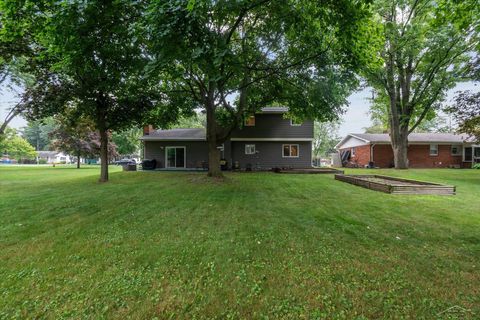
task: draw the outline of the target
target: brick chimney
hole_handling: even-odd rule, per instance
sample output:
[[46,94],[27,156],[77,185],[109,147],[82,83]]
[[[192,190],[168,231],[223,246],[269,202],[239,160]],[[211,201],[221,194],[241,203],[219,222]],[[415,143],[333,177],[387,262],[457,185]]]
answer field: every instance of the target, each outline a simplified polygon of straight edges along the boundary
[[150,133],[150,132],[154,131],[154,129],[152,125],[146,125],[148,126],[144,126],[143,129],[143,134],[145,135],[149,135]]

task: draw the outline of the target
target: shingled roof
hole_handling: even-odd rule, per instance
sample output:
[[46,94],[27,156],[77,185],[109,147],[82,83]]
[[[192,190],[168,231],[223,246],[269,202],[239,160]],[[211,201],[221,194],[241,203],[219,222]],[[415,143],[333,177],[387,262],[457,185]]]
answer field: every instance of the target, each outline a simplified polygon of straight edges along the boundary
[[[408,137],[408,141],[411,143],[463,143],[469,136],[450,133],[411,133]],[[389,134],[370,134],[366,133],[362,134],[352,133],[351,136],[356,137],[369,142],[376,143],[387,143],[391,142]]]
[[139,139],[143,140],[168,140],[172,141],[177,140],[197,140],[202,141],[206,140],[206,132],[204,128],[190,128],[186,129],[180,129],[162,130],[158,130],[152,131],[147,135],[145,135]]
[[[411,133],[408,137],[408,142],[411,144],[462,144],[471,140],[468,135],[463,134],[443,133]],[[389,134],[380,134],[358,133],[350,133],[339,142],[335,147],[336,149],[340,149],[344,143],[346,143],[350,138],[354,138],[362,141],[366,144],[374,143],[381,144],[390,144],[391,140]]]

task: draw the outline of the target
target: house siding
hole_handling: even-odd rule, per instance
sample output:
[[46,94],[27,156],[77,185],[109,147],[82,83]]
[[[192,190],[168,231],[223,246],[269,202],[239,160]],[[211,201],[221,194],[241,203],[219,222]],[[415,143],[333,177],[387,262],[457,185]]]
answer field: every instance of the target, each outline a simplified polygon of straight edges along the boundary
[[186,146],[186,168],[202,168],[202,162],[208,163],[208,146],[206,141],[145,141],[144,148],[144,159],[155,159],[157,162],[157,168],[165,168],[165,147],[170,146]]
[[232,138],[289,138],[287,139],[298,138],[302,139],[309,138],[313,138],[313,121],[309,120],[304,121],[300,126],[292,126],[290,123],[290,119],[284,119],[282,114],[255,114],[255,126],[245,126],[239,129],[234,130],[231,135]]
[[[272,168],[279,167],[308,168],[312,166],[311,162],[312,158],[312,146],[311,142],[300,141],[276,142],[254,141],[242,142],[244,141],[233,141],[231,144],[231,165],[238,161],[240,168],[245,169],[247,165],[251,165],[253,169],[267,170]],[[283,153],[283,144],[299,144],[299,158],[286,158],[282,157]],[[254,144],[255,148],[258,153],[251,155],[245,154],[245,144]]]

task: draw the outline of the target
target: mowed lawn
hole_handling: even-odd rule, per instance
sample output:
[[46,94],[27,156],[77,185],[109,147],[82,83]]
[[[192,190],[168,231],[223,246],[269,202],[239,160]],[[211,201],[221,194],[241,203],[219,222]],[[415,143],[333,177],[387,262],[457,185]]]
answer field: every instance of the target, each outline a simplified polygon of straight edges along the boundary
[[[208,319],[478,319],[480,315],[480,170],[377,170],[381,173],[457,185],[457,196],[434,196],[390,195],[365,189],[334,180],[332,175],[285,175],[269,173],[228,173],[224,182],[212,181],[202,173],[126,172],[112,167],[111,180],[108,184],[97,184],[99,168],[35,167],[14,167],[0,166],[0,319],[59,319],[63,318],[118,319]],[[365,170],[349,170],[356,173],[371,173]]]

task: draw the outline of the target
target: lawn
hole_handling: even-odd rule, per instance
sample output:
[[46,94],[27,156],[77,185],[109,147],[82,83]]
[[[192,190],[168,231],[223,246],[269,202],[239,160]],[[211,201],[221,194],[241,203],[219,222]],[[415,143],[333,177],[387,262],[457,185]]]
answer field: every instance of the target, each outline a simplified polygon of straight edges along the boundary
[[[381,173],[457,185],[457,196],[436,196],[388,195],[336,181],[330,175],[285,175],[269,173],[228,173],[224,182],[212,181],[199,173],[122,172],[112,167],[111,180],[108,184],[97,184],[98,166],[81,169],[62,167],[0,167],[0,319],[22,318],[161,319],[191,318],[244,319],[475,319],[480,318],[480,170],[377,170]],[[351,170],[348,172],[363,173],[367,170]]]

